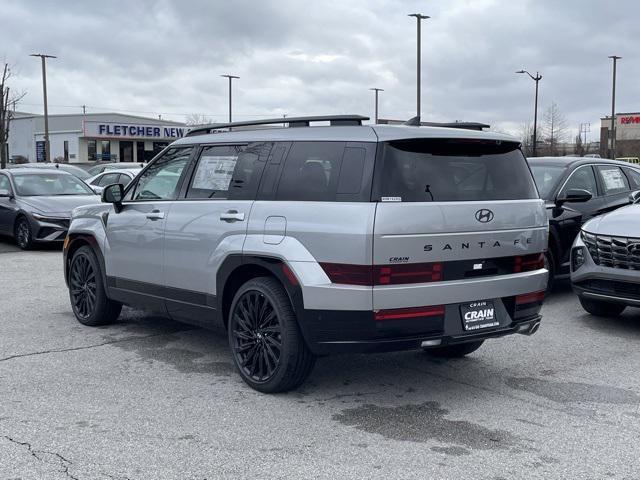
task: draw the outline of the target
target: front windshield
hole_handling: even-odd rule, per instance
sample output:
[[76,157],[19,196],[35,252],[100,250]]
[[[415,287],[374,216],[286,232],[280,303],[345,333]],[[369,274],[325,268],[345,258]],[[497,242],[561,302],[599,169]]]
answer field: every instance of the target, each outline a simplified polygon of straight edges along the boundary
[[566,167],[549,165],[530,165],[540,196],[544,199],[548,200],[554,188]]
[[16,193],[21,196],[40,196],[63,195],[93,195],[94,193],[86,184],[72,175],[64,174],[59,174],[35,173],[33,174],[21,174],[15,175],[14,180],[16,188]]

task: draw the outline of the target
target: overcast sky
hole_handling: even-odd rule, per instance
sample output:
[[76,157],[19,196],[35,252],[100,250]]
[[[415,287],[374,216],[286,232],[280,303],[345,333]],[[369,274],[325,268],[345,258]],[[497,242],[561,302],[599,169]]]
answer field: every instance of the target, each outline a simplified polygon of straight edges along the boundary
[[357,113],[373,116],[373,94],[369,87],[384,88],[380,96],[380,117],[406,119],[415,113],[416,25],[406,14],[417,12],[433,17],[423,23],[422,120],[441,121],[463,120],[490,123],[495,129],[516,133],[524,122],[532,121],[534,82],[515,70],[541,71],[540,114],[554,100],[576,132],[580,123],[591,122],[591,138],[598,138],[599,118],[611,111],[611,53],[624,57],[618,64],[617,102],[618,112],[640,111],[639,0],[458,0],[424,1],[374,0],[295,0],[69,1],[1,0],[0,56],[14,67],[13,89],[28,92],[18,110],[42,113],[41,65],[29,53],[42,52],[59,56],[47,64],[50,113],[81,112],[81,105],[87,105],[88,112],[121,111],[183,121],[188,113],[204,114],[216,121],[226,120],[228,83],[219,74],[230,73],[241,77],[234,85],[234,119],[248,119],[263,116]]

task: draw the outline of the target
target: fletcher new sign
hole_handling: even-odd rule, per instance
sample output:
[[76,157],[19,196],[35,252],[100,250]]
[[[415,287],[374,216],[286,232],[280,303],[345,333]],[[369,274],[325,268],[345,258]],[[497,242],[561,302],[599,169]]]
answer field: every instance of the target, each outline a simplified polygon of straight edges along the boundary
[[114,122],[103,122],[85,121],[83,126],[84,136],[89,138],[134,139],[150,139],[175,140],[183,137],[187,131],[187,127],[180,125],[137,124],[133,124]]

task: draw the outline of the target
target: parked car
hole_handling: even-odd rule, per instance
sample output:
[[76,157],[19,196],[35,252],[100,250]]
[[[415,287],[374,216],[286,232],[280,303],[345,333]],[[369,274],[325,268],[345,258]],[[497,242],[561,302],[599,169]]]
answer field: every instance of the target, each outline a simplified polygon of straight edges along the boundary
[[571,257],[571,280],[574,291],[578,294],[581,304],[586,311],[596,316],[615,316],[621,314],[627,306],[640,307],[640,192],[636,192],[630,196],[633,204],[591,220],[584,225],[572,248]]
[[94,176],[89,178],[86,182],[96,194],[100,194],[105,186],[118,183],[127,186],[131,181],[142,169],[140,168],[135,169],[131,168],[126,169],[108,169]]
[[100,200],[85,183],[73,175],[61,170],[20,168],[0,170],[0,233],[13,237],[20,248],[29,249],[37,243],[63,241],[70,223],[71,212],[76,206],[99,203]]
[[8,168],[13,169],[18,168],[41,169],[56,169],[61,170],[74,175],[82,180],[88,179],[91,175],[88,174],[88,172],[76,166],[68,164],[63,164],[50,162],[48,163],[34,163],[16,164],[8,165]]
[[629,163],[636,164],[640,164],[640,158],[638,157],[617,157],[616,160],[623,161]]
[[632,191],[640,190],[640,168],[623,162],[602,159],[561,157],[533,157],[528,160],[541,197],[545,200],[550,225],[549,240],[549,247],[546,254],[547,267],[549,271],[549,290],[553,285],[554,279],[567,278],[570,272],[569,258],[571,246],[584,222],[596,216],[629,204],[629,195]]
[[[123,304],[156,310],[174,319],[204,325],[221,322],[227,327],[232,359],[245,383],[262,392],[286,391],[298,387],[310,374],[317,356],[343,352],[369,352],[423,348],[440,357],[460,357],[477,350],[486,339],[515,333],[532,334],[538,329],[547,273],[544,267],[548,220],[518,141],[507,135],[454,128],[361,125],[364,116],[290,118],[228,124],[193,129],[152,161],[126,188],[114,184],[103,188],[103,204],[76,208],[64,251],[64,264],[73,312],[82,325],[100,325],[115,321]],[[330,122],[331,126],[308,126],[315,121]],[[301,128],[258,128],[270,124]]]
[[117,162],[116,162],[111,163],[100,163],[93,166],[87,170],[88,174],[93,177],[105,171],[113,169],[117,170],[130,169],[139,170],[144,167],[144,163]]

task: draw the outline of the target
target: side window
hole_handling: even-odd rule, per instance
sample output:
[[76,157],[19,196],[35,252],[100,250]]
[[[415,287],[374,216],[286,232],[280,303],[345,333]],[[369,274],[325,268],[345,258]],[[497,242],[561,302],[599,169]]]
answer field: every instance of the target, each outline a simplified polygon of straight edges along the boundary
[[10,183],[8,177],[4,175],[0,175],[0,192],[7,193],[11,193],[11,188]]
[[185,148],[173,148],[168,150],[150,165],[138,179],[134,189],[131,190],[132,194],[131,199],[140,201],[147,200],[173,200],[177,197],[183,172],[188,164],[194,147],[189,147]]
[[343,142],[295,142],[292,146],[287,157],[277,191],[276,200],[308,201],[335,201],[345,145]]
[[128,185],[130,183],[132,179],[126,174],[120,174],[119,181],[117,182],[123,185],[123,187]]
[[117,173],[109,173],[104,175],[98,179],[97,184],[94,180],[93,185],[97,185],[102,187],[113,184],[118,183],[119,174]]
[[629,168],[624,168],[625,172],[632,185],[633,190],[634,189],[640,189],[640,172],[636,170]]
[[187,198],[227,198],[232,179],[237,162],[241,147],[239,146],[210,146],[203,149],[199,159],[197,165],[187,192]]
[[593,197],[597,197],[597,188],[596,179],[593,172],[593,168],[590,166],[583,166],[575,170],[571,175],[562,190],[561,195],[565,194],[569,189],[581,189],[589,191]]
[[605,195],[612,195],[626,192],[630,190],[628,181],[620,168],[615,166],[602,165],[597,167],[599,173],[603,184]]
[[206,199],[254,199],[255,192],[270,145],[262,143],[253,143],[246,146],[210,146],[203,149],[197,164],[187,192],[187,198]]

